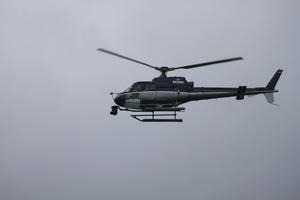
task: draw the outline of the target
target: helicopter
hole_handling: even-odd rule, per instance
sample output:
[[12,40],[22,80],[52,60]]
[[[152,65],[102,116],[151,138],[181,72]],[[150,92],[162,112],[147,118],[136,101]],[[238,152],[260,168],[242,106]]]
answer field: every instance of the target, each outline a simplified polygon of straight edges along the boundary
[[130,116],[142,122],[183,122],[183,119],[177,118],[178,112],[182,112],[186,109],[180,105],[193,101],[213,99],[230,97],[234,97],[238,100],[242,100],[246,95],[251,96],[259,94],[264,94],[268,103],[275,105],[273,93],[279,92],[275,87],[283,71],[282,69],[278,69],[265,87],[259,87],[249,88],[246,86],[239,86],[235,88],[221,87],[194,87],[194,82],[187,81],[185,77],[177,76],[167,76],[167,72],[183,69],[191,69],[211,65],[242,60],[242,57],[236,57],[225,59],[177,67],[171,67],[163,66],[159,67],[145,63],[135,59],[101,48],[98,49],[98,51],[131,61],[151,68],[160,72],[160,76],[155,78],[151,81],[141,81],[133,83],[129,88],[119,93],[111,93],[111,94],[116,105],[112,106],[110,114],[113,115],[117,115],[118,111],[126,111],[135,112]]

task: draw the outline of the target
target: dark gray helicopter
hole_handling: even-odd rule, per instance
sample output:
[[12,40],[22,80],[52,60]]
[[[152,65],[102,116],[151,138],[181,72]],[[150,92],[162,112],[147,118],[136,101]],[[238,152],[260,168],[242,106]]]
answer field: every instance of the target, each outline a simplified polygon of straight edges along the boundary
[[251,95],[264,94],[268,102],[275,105],[274,100],[273,93],[278,92],[275,87],[282,73],[282,69],[278,69],[268,84],[264,87],[247,88],[247,86],[240,86],[236,88],[212,87],[194,87],[194,82],[189,82],[183,77],[167,77],[167,72],[168,72],[180,69],[188,69],[210,65],[240,60],[244,59],[241,57],[237,57],[226,59],[178,67],[168,67],[164,66],[160,67],[153,66],[148,64],[110,51],[100,48],[97,50],[99,51],[138,63],[159,71],[161,72],[161,75],[151,81],[136,82],[126,90],[120,93],[114,93],[118,95],[113,99],[117,105],[111,107],[112,109],[110,113],[112,115],[117,115],[118,110],[122,111],[141,112],[148,112],[151,114],[135,114],[130,116],[142,122],[182,122],[183,120],[177,118],[177,112],[185,111],[185,107],[177,107],[180,105],[192,101],[231,97],[236,97],[237,100],[243,100],[245,95]]

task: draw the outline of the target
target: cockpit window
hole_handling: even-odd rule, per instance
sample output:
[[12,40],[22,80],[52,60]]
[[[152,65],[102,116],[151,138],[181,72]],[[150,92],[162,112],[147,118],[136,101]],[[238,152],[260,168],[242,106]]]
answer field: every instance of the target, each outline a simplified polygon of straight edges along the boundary
[[128,87],[125,91],[124,89],[124,92],[129,92],[132,88],[132,86]]
[[154,83],[150,83],[152,82],[148,83],[139,82],[137,83],[136,83],[131,86],[124,91],[125,92],[132,92],[147,91],[152,91],[156,89],[154,88],[156,88]]
[[137,84],[133,85],[132,91],[136,92],[139,91],[143,91],[144,89],[144,84],[138,83],[140,84]]

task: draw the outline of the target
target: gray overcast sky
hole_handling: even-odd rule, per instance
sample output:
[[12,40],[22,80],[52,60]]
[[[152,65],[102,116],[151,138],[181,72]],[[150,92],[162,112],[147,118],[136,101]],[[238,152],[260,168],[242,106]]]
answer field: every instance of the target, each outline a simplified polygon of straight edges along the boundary
[[[299,66],[300,24],[299,1],[255,0],[148,1],[64,0],[55,1],[45,0],[0,0],[0,9],[0,196],[0,200],[78,200],[85,199],[128,200],[178,199],[266,200],[300,200],[299,113]],[[178,66],[242,55],[245,61],[212,66],[206,68],[173,72],[168,75],[183,75],[197,86],[265,86],[277,68],[285,69],[278,86],[280,92],[275,95],[279,107],[268,105],[262,95],[237,102],[234,98],[186,103],[186,112],[181,115],[184,119],[183,124],[142,124],[130,118],[129,113],[122,113],[116,117],[109,115],[110,107],[114,104],[108,92],[123,90],[137,80],[150,80],[159,74],[151,69],[97,52],[98,47],[106,48],[155,65]]]

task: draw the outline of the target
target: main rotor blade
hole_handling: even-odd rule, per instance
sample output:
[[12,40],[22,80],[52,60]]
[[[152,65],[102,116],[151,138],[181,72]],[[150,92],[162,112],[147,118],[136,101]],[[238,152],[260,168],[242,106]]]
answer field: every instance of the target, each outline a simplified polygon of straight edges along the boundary
[[158,68],[149,64],[133,59],[122,55],[116,53],[111,51],[105,50],[107,49],[100,48],[96,50],[115,56],[125,59],[129,60],[130,61],[138,63],[152,68],[158,70]]
[[214,61],[207,62],[196,64],[184,66],[178,67],[168,68],[171,70],[169,71],[180,69],[189,69],[193,68],[206,66],[209,65],[217,64],[222,63],[235,61],[244,59],[241,57],[235,57],[233,58],[225,59]]

